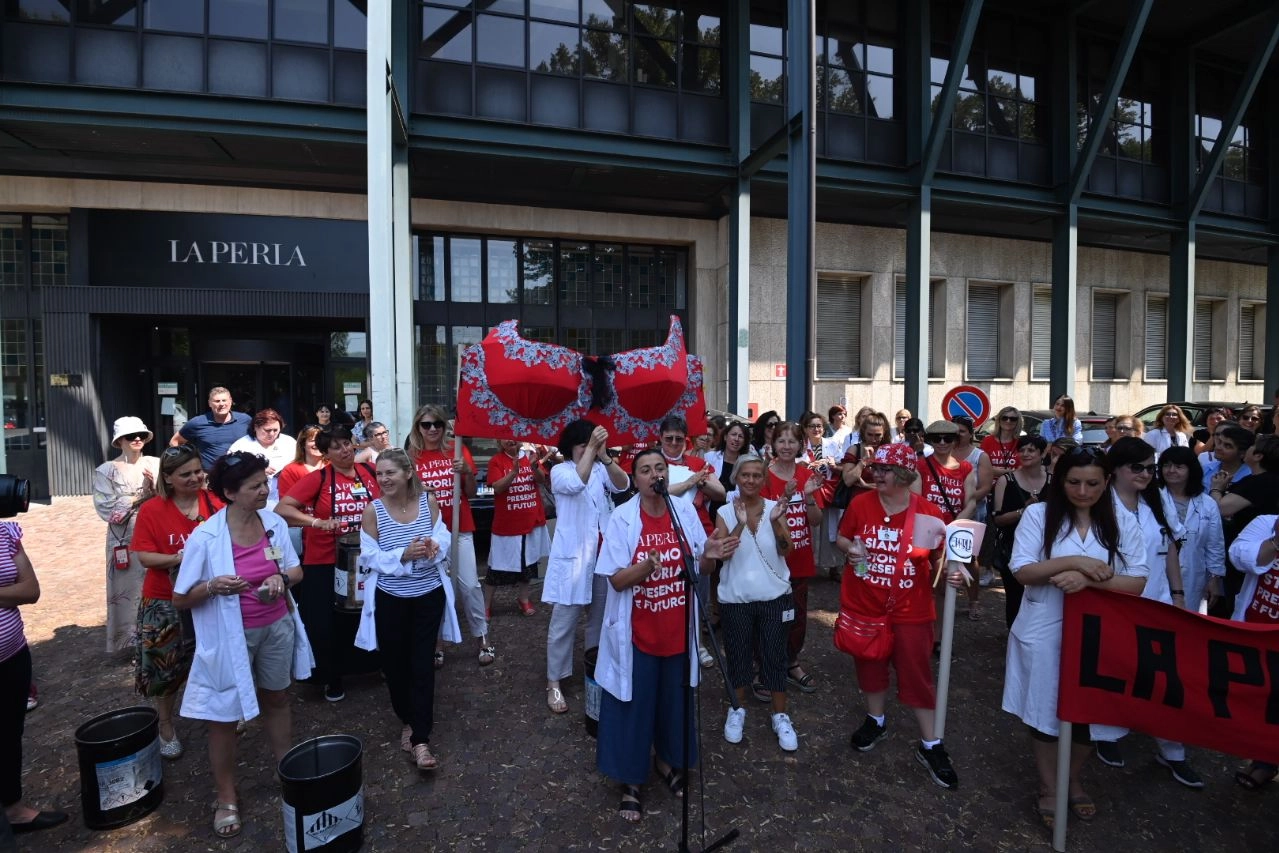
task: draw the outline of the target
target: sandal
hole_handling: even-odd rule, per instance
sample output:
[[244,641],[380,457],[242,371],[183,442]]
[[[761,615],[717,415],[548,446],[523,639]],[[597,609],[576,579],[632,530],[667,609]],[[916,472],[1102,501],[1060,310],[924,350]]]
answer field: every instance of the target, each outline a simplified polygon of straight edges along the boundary
[[686,785],[686,775],[672,767],[668,767],[663,771],[659,765],[655,764],[655,770],[673,795],[679,798],[683,798]]
[[1090,821],[1097,815],[1097,808],[1092,798],[1086,795],[1069,798],[1068,803],[1071,813],[1077,818],[1082,821]]
[[527,617],[535,616],[536,612],[536,607],[529,601],[519,602],[519,607],[522,614]]
[[788,667],[787,672],[787,681],[804,693],[812,693],[816,691],[816,686],[811,674],[803,673],[797,678],[792,674],[797,670],[803,671],[800,664],[795,664]]
[[643,813],[642,806],[639,799],[640,790],[638,786],[623,784],[621,788],[621,799],[618,808],[619,815],[625,820],[633,823],[639,821]]
[[478,655],[478,661],[480,666],[487,666],[493,663],[496,658],[496,651],[494,646],[488,645],[481,648]]
[[445,653],[441,650],[437,650],[434,654],[434,668],[438,670],[443,668],[445,664]]
[[981,605],[978,603],[969,605],[967,616],[970,621],[981,621],[984,615]]
[[413,745],[411,741],[412,727],[408,725],[405,725],[402,730],[400,744],[402,751],[411,753],[413,750]]
[[1258,767],[1257,762],[1252,762],[1247,769],[1236,772],[1234,779],[1238,785],[1250,791],[1259,791],[1275,779],[1279,771],[1271,771],[1263,778],[1258,775],[1258,770],[1265,772],[1265,768]]
[[1055,823],[1055,806],[1050,806],[1046,807],[1042,804],[1045,798],[1041,797],[1039,801],[1035,803],[1037,817],[1043,826],[1050,831],[1054,829]]
[[412,752],[414,760],[418,769],[422,771],[435,770],[438,766],[438,760],[431,752],[428,744],[422,743],[413,746]]
[[567,712],[568,708],[566,701],[559,687],[549,687],[547,690],[547,700],[548,708],[556,714],[562,714]]
[[[242,825],[238,815],[238,805],[234,803],[227,803],[215,802],[213,806],[215,814],[212,825],[214,833],[220,838],[227,839],[237,836],[242,831]],[[221,818],[216,817],[218,811],[227,812],[227,815]]]

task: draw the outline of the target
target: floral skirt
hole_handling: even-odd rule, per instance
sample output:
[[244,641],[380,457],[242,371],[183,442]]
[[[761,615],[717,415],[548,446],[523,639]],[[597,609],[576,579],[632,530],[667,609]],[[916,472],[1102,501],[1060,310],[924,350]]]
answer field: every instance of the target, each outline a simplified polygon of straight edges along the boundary
[[169,600],[142,598],[137,613],[138,638],[135,677],[136,690],[144,697],[157,698],[174,695],[187,679],[194,653],[195,639],[189,624],[184,628],[180,613]]

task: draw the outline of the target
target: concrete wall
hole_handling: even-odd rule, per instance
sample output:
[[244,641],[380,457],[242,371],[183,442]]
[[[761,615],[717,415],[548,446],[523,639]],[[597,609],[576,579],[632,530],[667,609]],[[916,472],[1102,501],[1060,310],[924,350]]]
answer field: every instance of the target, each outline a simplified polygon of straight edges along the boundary
[[[967,289],[970,283],[1005,284],[1000,310],[1001,364],[1008,363],[1007,378],[973,382],[987,392],[995,407],[1010,404],[1025,408],[1048,408],[1048,382],[1030,380],[1032,297],[1034,285],[1047,286],[1051,283],[1051,247],[1047,243],[934,233],[932,240],[933,294],[946,300],[938,332],[945,354],[942,376],[930,378],[926,420],[939,415],[942,396],[949,388],[965,382]],[[1078,278],[1076,400],[1079,410],[1115,413],[1131,412],[1166,399],[1166,382],[1146,381],[1144,370],[1145,308],[1147,294],[1168,295],[1168,257],[1106,249],[1080,248]],[[817,381],[813,398],[819,412],[840,401],[855,409],[865,404],[890,414],[902,405],[902,382],[893,379],[894,284],[906,272],[905,231],[818,223],[816,237],[817,273],[864,279],[863,296],[863,378]],[[786,222],[775,219],[752,220],[751,275],[751,400],[763,411],[784,406],[785,380],[774,377],[774,366],[785,361]],[[1245,302],[1265,303],[1265,268],[1200,260],[1196,267],[1196,296],[1221,300],[1214,312],[1213,365],[1219,379],[1192,385],[1192,399],[1268,400],[1261,381],[1238,381],[1240,305]],[[1123,379],[1102,381],[1092,380],[1092,307],[1094,291],[1121,292],[1115,360]]]

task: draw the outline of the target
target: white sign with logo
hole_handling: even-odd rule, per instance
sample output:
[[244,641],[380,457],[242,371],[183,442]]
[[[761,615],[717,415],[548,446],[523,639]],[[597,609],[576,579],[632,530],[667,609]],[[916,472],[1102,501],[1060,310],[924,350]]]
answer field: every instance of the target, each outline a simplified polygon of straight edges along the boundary
[[980,549],[987,525],[969,520],[957,520],[947,525],[945,538],[946,550],[946,558],[947,562],[971,563]]

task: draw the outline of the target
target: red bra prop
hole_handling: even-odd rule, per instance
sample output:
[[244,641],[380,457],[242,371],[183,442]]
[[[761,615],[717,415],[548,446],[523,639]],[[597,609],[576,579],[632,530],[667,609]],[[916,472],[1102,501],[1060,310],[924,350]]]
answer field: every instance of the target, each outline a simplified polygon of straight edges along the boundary
[[468,347],[461,357],[457,433],[466,436],[515,439],[555,445],[565,426],[584,417],[609,430],[611,446],[658,440],[660,420],[674,413],[687,419],[690,437],[706,431],[702,360],[687,352],[680,320],[672,315],[667,341],[661,346],[636,349],[604,357],[585,356],[564,346],[526,340],[520,336],[516,319],[502,322],[479,344]]

